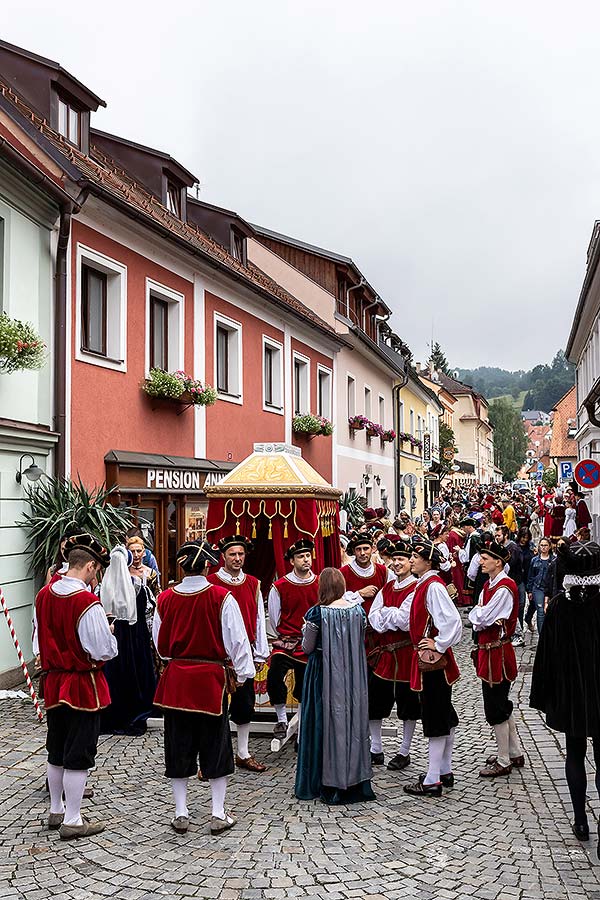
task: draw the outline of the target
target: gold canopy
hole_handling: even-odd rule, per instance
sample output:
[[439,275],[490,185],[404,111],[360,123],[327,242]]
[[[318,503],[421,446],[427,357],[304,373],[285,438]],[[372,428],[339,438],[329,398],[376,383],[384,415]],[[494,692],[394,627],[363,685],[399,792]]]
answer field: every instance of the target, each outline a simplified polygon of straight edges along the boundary
[[317,496],[338,500],[342,492],[334,488],[303,458],[299,449],[294,446],[280,443],[255,444],[253,453],[241,462],[216,485],[204,488],[208,497],[237,496],[272,497]]

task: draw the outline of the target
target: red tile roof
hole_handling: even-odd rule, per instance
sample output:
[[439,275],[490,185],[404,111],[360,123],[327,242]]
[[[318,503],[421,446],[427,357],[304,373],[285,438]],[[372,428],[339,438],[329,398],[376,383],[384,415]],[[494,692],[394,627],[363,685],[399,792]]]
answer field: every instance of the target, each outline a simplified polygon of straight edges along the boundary
[[575,426],[577,417],[576,388],[575,384],[555,405],[552,429],[552,437],[550,447],[550,456],[556,458],[577,458],[578,454],[577,442],[568,435],[570,425]]
[[254,266],[245,267],[224,248],[195,226],[177,218],[153,196],[138,184],[112,160],[93,145],[89,156],[85,155],[50,127],[49,123],[35,112],[9,87],[0,80],[0,93],[14,105],[15,109],[38,129],[64,156],[77,169],[92,191],[96,189],[107,201],[123,207],[131,213],[139,215],[148,224],[159,228],[172,238],[186,244],[189,251],[200,255],[249,287],[257,289],[277,305],[288,309],[294,314],[306,320],[342,344],[347,343],[334,329],[303,303]]

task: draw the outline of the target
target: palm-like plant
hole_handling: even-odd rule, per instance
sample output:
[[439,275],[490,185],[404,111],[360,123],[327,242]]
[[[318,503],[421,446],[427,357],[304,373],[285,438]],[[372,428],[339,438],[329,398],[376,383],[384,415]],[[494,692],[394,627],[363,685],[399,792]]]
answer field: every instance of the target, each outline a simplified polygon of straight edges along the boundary
[[366,506],[366,498],[353,492],[347,492],[342,495],[339,503],[340,509],[345,511],[350,525],[357,528],[364,520],[364,510]]
[[128,511],[111,504],[109,498],[116,488],[108,489],[105,484],[88,490],[80,480],[76,483],[68,479],[48,478],[39,484],[26,489],[26,499],[31,509],[18,524],[28,532],[26,550],[31,553],[31,568],[39,575],[43,575],[54,560],[58,552],[61,536],[69,525],[74,524],[95,537],[105,546],[110,548],[123,539],[124,533],[134,523]]

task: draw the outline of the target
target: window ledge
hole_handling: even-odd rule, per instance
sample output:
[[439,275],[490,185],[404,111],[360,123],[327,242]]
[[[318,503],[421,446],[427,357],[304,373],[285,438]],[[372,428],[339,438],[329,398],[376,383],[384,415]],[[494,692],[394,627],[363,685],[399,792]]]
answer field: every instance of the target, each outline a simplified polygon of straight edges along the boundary
[[117,359],[106,356],[87,350],[80,348],[76,354],[76,360],[85,363],[122,372],[127,372],[125,361],[121,359]]
[[243,399],[242,395],[236,394],[231,394],[219,392],[217,395],[219,400],[221,400],[239,405],[243,405]]
[[283,406],[276,406],[264,403],[263,404],[263,411],[283,416],[284,414],[284,410]]

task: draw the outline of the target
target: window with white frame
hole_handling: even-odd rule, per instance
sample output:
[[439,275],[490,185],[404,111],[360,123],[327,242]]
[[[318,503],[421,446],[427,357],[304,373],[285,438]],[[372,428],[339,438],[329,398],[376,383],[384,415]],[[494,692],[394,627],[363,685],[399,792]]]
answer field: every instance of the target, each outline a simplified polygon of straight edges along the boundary
[[76,356],[78,360],[119,371],[126,371],[127,280],[127,268],[122,264],[90,248],[78,244],[76,267],[77,300],[76,307]]
[[146,278],[146,311],[147,333],[146,364],[147,371],[152,368],[158,368],[167,371],[176,371],[184,368],[184,295],[154,281]]
[[310,389],[309,366],[309,359],[298,354],[294,354],[293,361],[293,393],[294,415],[310,413]]
[[331,420],[332,416],[332,403],[331,398],[332,392],[331,388],[332,380],[332,375],[331,370],[319,365],[317,371],[317,414],[327,419]]
[[397,422],[398,431],[403,432],[404,430],[404,404],[401,400],[398,404],[398,424]]
[[58,99],[58,131],[64,138],[75,146],[79,147],[81,142],[81,125],[80,120],[81,114],[70,102],[60,96]]
[[372,412],[371,395],[371,389],[365,385],[364,392],[364,415],[369,419],[371,419]]
[[423,429],[422,426],[422,420],[423,422],[421,415],[417,415],[417,437],[422,438],[422,433]]
[[378,421],[381,426],[385,428],[385,399],[383,395],[379,395],[378,402]]
[[263,408],[268,411],[282,413],[284,404],[283,399],[283,348],[281,344],[263,335]]
[[348,416],[349,418],[355,415],[356,411],[356,385],[354,377],[347,375],[347,404]]
[[410,434],[414,436],[415,430],[415,425],[414,410],[410,409],[409,419],[410,425]]
[[242,325],[216,312],[214,319],[214,356],[215,362],[214,383],[220,398],[232,402],[242,403]]

